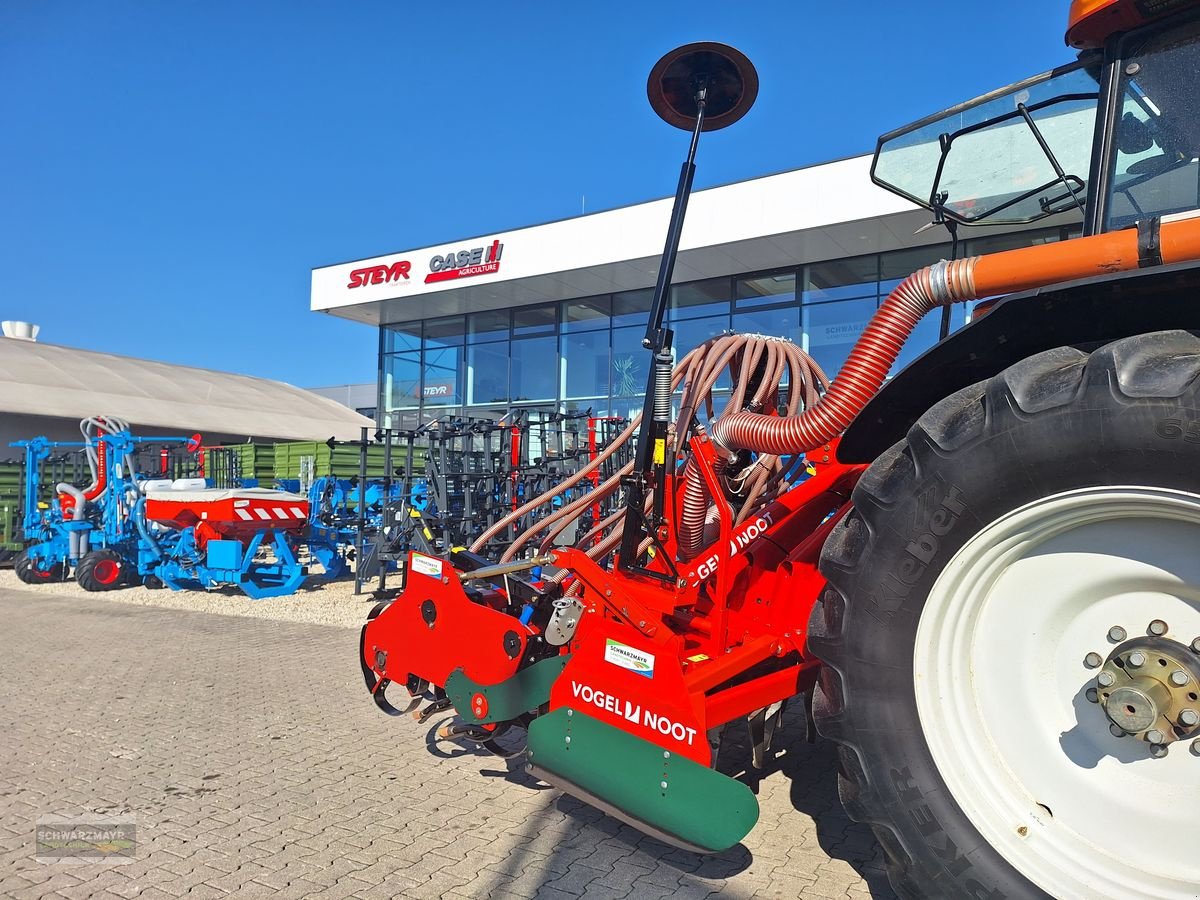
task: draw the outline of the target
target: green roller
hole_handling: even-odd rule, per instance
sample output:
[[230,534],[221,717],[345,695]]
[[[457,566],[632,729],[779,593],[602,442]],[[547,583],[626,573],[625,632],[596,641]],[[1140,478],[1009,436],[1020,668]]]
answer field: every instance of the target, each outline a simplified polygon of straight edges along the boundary
[[[542,660],[518,672],[509,679],[494,685],[480,685],[468,677],[461,668],[454,671],[447,679],[445,690],[455,709],[465,722],[472,724],[486,724],[509,721],[548,702],[552,686],[571,657],[567,654]],[[484,715],[478,715],[471,699],[478,694],[487,702]]]
[[696,852],[717,852],[736,845],[755,825],[759,811],[756,798],[747,786],[703,765],[574,710],[562,708],[534,720],[529,727],[529,768],[534,775],[669,843]]

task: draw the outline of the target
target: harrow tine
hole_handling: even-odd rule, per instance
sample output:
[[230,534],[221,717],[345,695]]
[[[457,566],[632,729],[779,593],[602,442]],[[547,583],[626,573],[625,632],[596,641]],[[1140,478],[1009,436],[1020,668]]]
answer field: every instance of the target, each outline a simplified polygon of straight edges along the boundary
[[444,697],[435,700],[423,709],[415,710],[411,713],[414,720],[419,724],[423,724],[435,715],[448,709],[451,709],[453,705],[449,699]]

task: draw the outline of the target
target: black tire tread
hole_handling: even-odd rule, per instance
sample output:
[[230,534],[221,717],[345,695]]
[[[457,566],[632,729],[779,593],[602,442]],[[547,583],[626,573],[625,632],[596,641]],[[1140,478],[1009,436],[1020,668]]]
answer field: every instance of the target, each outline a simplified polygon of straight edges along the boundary
[[[89,552],[80,560],[76,568],[75,577],[77,584],[84,590],[90,592],[106,592],[123,586],[126,582],[126,575],[127,567],[119,553],[109,549],[97,549]],[[109,560],[119,563],[121,570],[119,577],[111,583],[101,583],[94,578],[94,570],[99,562]]]

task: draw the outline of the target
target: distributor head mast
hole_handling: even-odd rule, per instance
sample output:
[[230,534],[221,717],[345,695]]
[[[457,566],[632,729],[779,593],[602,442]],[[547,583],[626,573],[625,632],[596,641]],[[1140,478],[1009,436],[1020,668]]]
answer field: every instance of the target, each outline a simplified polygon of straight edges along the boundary
[[[673,476],[673,460],[667,460],[667,435],[671,411],[672,353],[673,331],[662,326],[683,224],[695,172],[695,159],[700,133],[722,129],[740,119],[752,107],[758,91],[758,76],[751,62],[737,49],[716,42],[700,42],[681,46],[663,56],[651,70],[646,91],[652,108],[666,123],[691,132],[691,141],[680,174],[643,344],[651,355],[634,471],[625,481],[625,517],[619,561],[621,569],[636,568],[639,546],[645,537],[653,538],[663,523],[663,480]],[[645,511],[647,487],[653,489],[653,504],[648,516]]]

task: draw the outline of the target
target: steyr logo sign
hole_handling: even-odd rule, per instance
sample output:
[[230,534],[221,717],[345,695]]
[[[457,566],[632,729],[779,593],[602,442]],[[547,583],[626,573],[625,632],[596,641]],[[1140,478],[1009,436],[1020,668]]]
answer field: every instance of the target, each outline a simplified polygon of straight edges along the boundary
[[443,255],[435,255],[429,263],[430,272],[425,278],[425,283],[433,283],[493,273],[498,271],[503,247],[499,240],[494,240],[490,246],[457,251],[449,251]]
[[409,261],[401,260],[389,266],[379,265],[353,270],[350,274],[350,280],[347,287],[351,289],[367,285],[375,285],[399,281],[406,282],[410,279],[411,264]]

